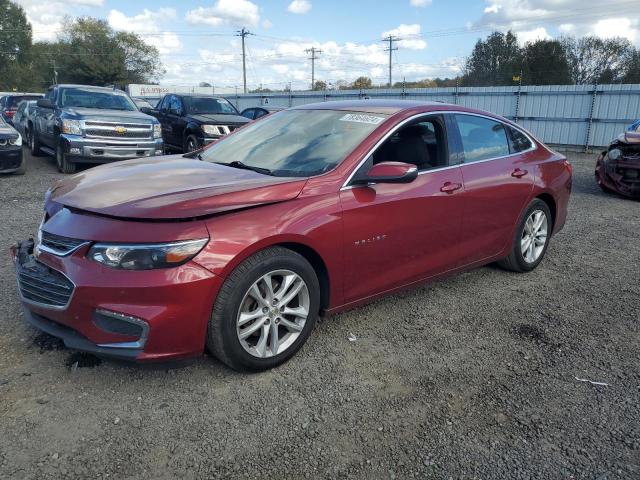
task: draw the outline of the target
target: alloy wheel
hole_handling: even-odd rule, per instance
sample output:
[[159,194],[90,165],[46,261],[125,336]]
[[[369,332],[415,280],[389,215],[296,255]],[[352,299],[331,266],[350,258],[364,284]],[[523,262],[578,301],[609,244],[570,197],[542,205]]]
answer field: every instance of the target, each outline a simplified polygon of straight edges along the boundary
[[524,226],[521,239],[521,252],[524,259],[527,263],[534,263],[539,259],[544,250],[548,236],[548,221],[547,216],[543,210],[534,210],[527,219]]
[[261,276],[257,281],[253,283],[244,296],[237,315],[236,324],[238,339],[245,350],[254,357],[264,358],[273,357],[286,351],[296,340],[303,330],[309,314],[310,304],[309,290],[305,281],[297,274],[289,270],[276,270]]

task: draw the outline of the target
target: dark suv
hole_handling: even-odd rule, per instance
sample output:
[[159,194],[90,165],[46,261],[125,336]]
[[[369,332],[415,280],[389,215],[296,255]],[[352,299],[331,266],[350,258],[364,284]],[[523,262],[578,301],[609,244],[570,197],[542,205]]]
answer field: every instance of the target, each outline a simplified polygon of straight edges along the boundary
[[30,147],[34,156],[44,152],[55,156],[58,168],[63,173],[75,173],[77,163],[104,163],[119,160],[160,155],[164,152],[160,126],[158,120],[139,111],[135,104],[124,92],[110,88],[76,85],[56,85],[48,89],[45,98],[37,100],[37,106],[28,126]]
[[158,105],[157,109],[141,109],[159,119],[162,126],[162,135],[166,147],[185,152],[191,152],[229,133],[235,129],[249,122],[247,118],[241,116],[237,110],[230,102],[223,98],[199,95],[179,94],[166,94]]

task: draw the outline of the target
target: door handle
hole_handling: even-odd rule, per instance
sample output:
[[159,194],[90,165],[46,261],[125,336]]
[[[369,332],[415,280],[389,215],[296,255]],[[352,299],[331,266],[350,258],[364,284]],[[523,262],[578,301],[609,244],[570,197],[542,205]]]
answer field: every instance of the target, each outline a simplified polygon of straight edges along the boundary
[[512,177],[520,178],[528,174],[528,172],[527,170],[523,170],[519,168],[516,168],[511,174]]
[[445,193],[449,193],[450,194],[459,189],[462,188],[462,184],[458,183],[454,183],[448,181],[444,183],[445,184],[441,187],[440,191]]

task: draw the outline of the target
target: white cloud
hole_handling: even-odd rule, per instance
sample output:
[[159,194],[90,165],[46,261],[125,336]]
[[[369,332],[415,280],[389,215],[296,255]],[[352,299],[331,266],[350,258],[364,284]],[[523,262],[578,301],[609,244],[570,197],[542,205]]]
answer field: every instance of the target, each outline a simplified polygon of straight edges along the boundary
[[201,7],[187,12],[186,19],[190,24],[205,24],[217,27],[227,24],[238,26],[257,26],[260,19],[259,10],[257,5],[248,0],[218,0],[213,7]]
[[593,33],[602,38],[622,37],[626,38],[633,43],[637,43],[640,38],[640,32],[638,28],[638,22],[632,22],[632,20],[628,18],[609,18],[597,21],[593,28]]
[[266,30],[267,30],[273,27],[273,23],[268,19],[264,19],[262,22],[262,27]]
[[182,49],[182,44],[178,36],[174,33],[165,31],[161,31],[159,24],[175,20],[177,13],[173,8],[161,8],[155,11],[144,9],[142,13],[130,17],[115,9],[110,11],[107,19],[109,24],[114,30],[127,31],[138,34],[142,37],[145,42],[157,48],[160,54],[165,55]]
[[604,38],[619,36],[627,38],[636,45],[640,45],[640,11],[630,2],[604,2],[600,0],[485,0],[486,6],[480,19],[472,24],[470,28],[479,28],[486,27],[504,31],[511,29],[519,35],[529,36],[539,34],[543,28],[547,33],[555,27],[560,34],[568,34],[577,36],[594,35]]
[[65,16],[74,16],[80,14],[90,14],[93,6],[93,8],[102,6],[105,0],[51,0],[47,1],[37,0],[15,0],[15,2],[23,7],[26,13],[28,21],[31,23],[33,31],[33,37],[35,41],[51,41],[55,40],[58,34],[61,33]]
[[421,8],[428,6],[432,4],[432,0],[410,0],[410,2],[411,6]]
[[421,38],[421,26],[418,24],[412,24],[410,25],[402,24],[394,29],[382,33],[381,37],[383,38],[391,36],[397,37],[401,40],[397,43],[400,47],[412,50],[424,50],[427,46],[427,42]]
[[547,40],[552,38],[548,33],[544,27],[541,27],[527,31],[522,31],[518,32],[518,42],[522,45],[530,42],[534,42],[538,40]]
[[305,14],[311,10],[312,6],[311,2],[307,0],[293,0],[289,5],[287,9],[290,12],[296,14]]

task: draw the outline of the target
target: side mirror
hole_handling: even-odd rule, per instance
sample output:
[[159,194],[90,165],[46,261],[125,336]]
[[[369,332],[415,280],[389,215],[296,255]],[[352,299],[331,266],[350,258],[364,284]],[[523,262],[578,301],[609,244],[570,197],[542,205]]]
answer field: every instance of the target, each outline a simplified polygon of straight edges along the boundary
[[169,111],[169,113],[177,116],[182,116],[182,111],[178,109],[172,108],[170,108]]
[[55,107],[54,106],[50,99],[42,98],[41,98],[37,100],[37,106],[43,108],[48,109],[52,109]]
[[367,172],[363,175],[355,178],[353,182],[357,184],[378,183],[409,183],[417,178],[418,172],[416,165],[400,162],[382,162],[375,165]]

